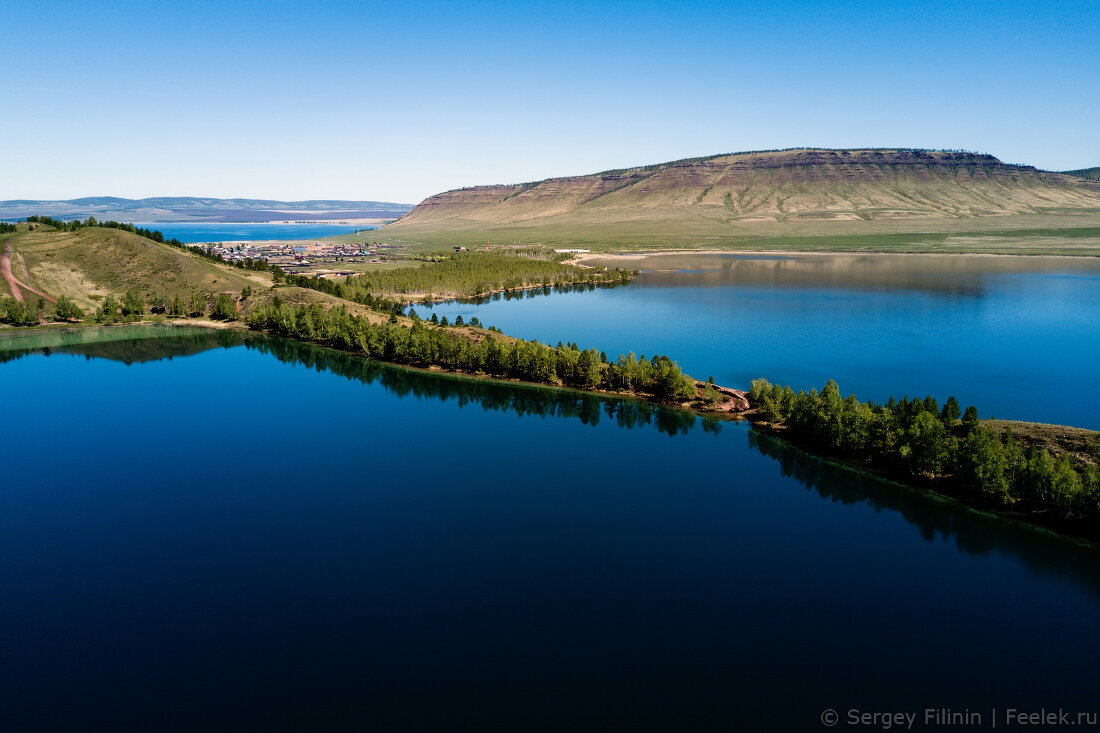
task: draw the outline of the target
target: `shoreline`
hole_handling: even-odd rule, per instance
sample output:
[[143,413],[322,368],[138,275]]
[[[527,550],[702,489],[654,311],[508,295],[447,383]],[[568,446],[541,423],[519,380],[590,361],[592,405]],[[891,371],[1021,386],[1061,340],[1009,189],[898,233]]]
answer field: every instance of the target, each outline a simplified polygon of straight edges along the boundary
[[[418,305],[431,306],[454,302],[468,302],[490,297],[494,295],[502,295],[506,293],[523,293],[534,290],[540,290],[548,288],[560,288],[576,286],[615,286],[629,284],[638,273],[638,271],[632,271],[630,279],[614,281],[595,280],[591,279],[564,283],[555,283],[547,285],[527,285],[515,288],[504,288],[487,291],[471,295],[437,295],[433,293],[420,296],[413,300],[407,300],[403,297],[393,298],[393,300],[404,303],[406,307],[414,307]],[[379,296],[383,298],[388,298],[388,296]]]
[[701,255],[699,256],[743,255],[763,257],[788,256],[793,258],[809,256],[831,257],[877,256],[884,257],[962,257],[1005,258],[1046,258],[1072,260],[1089,259],[1100,260],[1100,254],[1082,254],[1078,255],[1060,254],[967,252],[894,252],[878,250],[854,251],[797,250],[777,249],[677,249],[670,250],[594,253],[576,254],[572,262],[579,265],[590,261],[613,260],[638,261],[652,257]]
[[[1010,511],[987,497],[964,490],[953,490],[951,484],[943,484],[933,481],[911,482],[900,479],[884,469],[857,458],[851,458],[818,452],[787,436],[785,428],[763,420],[753,408],[739,417],[752,424],[753,428],[826,463],[837,466],[893,484],[937,500],[949,503],[961,509],[987,515],[1059,537],[1084,546],[1100,548],[1100,526],[1089,526],[1086,520],[1052,517],[1037,511]],[[1024,425],[1060,427],[1044,423],[1020,423]],[[979,421],[984,424],[996,420],[988,418]]]
[[[950,485],[939,485],[927,482],[909,482],[898,479],[882,469],[855,458],[848,458],[816,452],[786,437],[785,430],[762,419],[747,401],[747,392],[717,385],[721,393],[732,398],[716,409],[708,409],[702,399],[676,402],[666,402],[646,393],[616,392],[495,377],[487,374],[450,370],[435,366],[424,367],[379,359],[363,354],[312,341],[276,335],[260,329],[253,329],[242,321],[214,321],[209,319],[140,321],[105,325],[92,322],[87,324],[69,324],[59,327],[40,326],[12,329],[6,333],[26,335],[77,332],[93,327],[112,330],[122,327],[136,326],[154,330],[158,326],[203,328],[213,330],[232,330],[300,343],[372,361],[392,367],[448,378],[492,383],[506,386],[562,391],[605,399],[628,400],[647,403],[656,408],[690,413],[700,418],[730,422],[748,422],[755,429],[823,461],[897,485],[935,499],[949,502],[962,509],[987,514],[1092,547],[1100,546],[1100,528],[1087,527],[1072,519],[1048,517],[1036,512],[1010,512],[968,492],[951,491]],[[738,395],[743,396],[747,407],[731,409]],[[12,341],[0,330],[0,344]],[[45,345],[27,348],[50,348]],[[1034,425],[1048,425],[1044,423],[1024,423]]]

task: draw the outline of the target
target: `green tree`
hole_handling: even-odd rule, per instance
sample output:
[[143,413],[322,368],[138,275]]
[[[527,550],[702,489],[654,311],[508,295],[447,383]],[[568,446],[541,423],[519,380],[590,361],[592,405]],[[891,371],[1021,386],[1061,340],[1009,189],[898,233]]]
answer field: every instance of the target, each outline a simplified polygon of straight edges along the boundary
[[117,319],[118,315],[119,304],[113,295],[107,295],[104,299],[97,313],[96,320],[103,323],[110,323]]
[[949,432],[953,430],[960,417],[960,406],[957,400],[954,396],[950,396],[941,410],[940,417],[945,427]]
[[123,316],[130,318],[138,318],[145,313],[145,304],[140,292],[138,289],[134,288],[127,291],[122,300],[121,307]]
[[972,432],[978,425],[979,421],[977,408],[972,405],[967,407],[962,417],[962,424],[966,433]]
[[235,320],[237,317],[236,303],[234,299],[225,293],[215,295],[212,306],[211,317],[216,320]]
[[937,415],[930,411],[922,411],[915,419],[909,431],[909,445],[912,452],[913,465],[917,471],[930,473],[934,476],[941,472],[946,454],[946,432]]
[[62,295],[57,300],[55,318],[62,320],[71,321],[83,318],[85,312],[76,303],[66,296]]
[[196,291],[191,294],[188,314],[192,317],[200,317],[205,314],[206,308],[206,299],[204,295]]
[[1010,499],[1009,482],[1005,472],[1005,460],[1004,451],[1001,441],[993,431],[979,427],[969,434],[962,443],[959,460],[961,477],[965,484],[998,497],[1007,503]]

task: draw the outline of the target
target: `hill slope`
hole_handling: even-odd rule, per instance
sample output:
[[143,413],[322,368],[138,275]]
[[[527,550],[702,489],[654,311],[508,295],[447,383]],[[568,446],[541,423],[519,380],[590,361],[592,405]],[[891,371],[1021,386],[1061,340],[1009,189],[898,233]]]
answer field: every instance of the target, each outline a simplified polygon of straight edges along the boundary
[[1100,185],[1071,176],[1004,164],[992,156],[966,153],[898,150],[799,150],[730,154],[523,184],[480,186],[446,192],[425,199],[410,213],[379,231],[380,235],[423,242],[505,240],[557,242],[693,242],[713,244],[755,236],[956,231],[972,228],[1030,228],[1056,225],[1081,227],[1100,225]]
[[[93,305],[92,295],[121,295],[131,288],[138,288],[146,295],[157,293],[186,296],[195,291],[209,295],[218,292],[238,292],[245,287],[265,287],[271,285],[271,277],[265,273],[246,271],[206,260],[188,252],[120,230],[90,227],[68,232],[48,230],[29,231],[21,224],[21,233],[8,237],[4,244],[12,247],[11,259],[12,271],[20,281],[55,298],[65,294],[85,307]],[[10,295],[7,284],[0,279],[0,295]]]

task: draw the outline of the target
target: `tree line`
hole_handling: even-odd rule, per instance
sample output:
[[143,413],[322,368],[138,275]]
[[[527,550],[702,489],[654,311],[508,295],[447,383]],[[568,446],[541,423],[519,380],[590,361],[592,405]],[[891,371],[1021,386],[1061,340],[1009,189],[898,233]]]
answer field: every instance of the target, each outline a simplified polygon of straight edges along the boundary
[[0,298],[0,322],[16,326],[35,326],[47,318],[59,321],[73,321],[84,317],[84,310],[66,296],[60,296],[51,314],[47,312],[47,302],[42,298],[38,298],[34,306],[11,297]]
[[835,381],[830,380],[822,390],[795,391],[789,386],[771,385],[766,379],[753,380],[748,398],[764,419],[777,426],[795,442],[820,453],[862,459],[904,479],[922,478],[944,487],[976,495],[989,502],[1028,511],[1044,511],[1065,518],[1100,519],[1100,469],[1094,464],[1075,465],[1067,452],[1056,458],[1047,451],[1022,442],[1010,429],[1001,434],[981,424],[974,406],[963,411],[953,395],[941,407],[933,397],[893,399],[882,405],[860,401],[853,395],[843,398]]
[[465,252],[441,258],[418,267],[407,267],[371,272],[348,277],[345,286],[350,294],[349,299],[355,300],[355,294],[361,292],[380,297],[395,296],[430,295],[463,298],[478,296],[499,291],[512,291],[535,287],[544,288],[581,283],[621,283],[630,281],[634,273],[628,270],[599,268],[581,268],[564,263],[560,257],[549,257],[527,253],[509,253]]
[[533,341],[507,339],[478,329],[436,327],[415,318],[408,327],[398,322],[395,315],[386,323],[372,323],[368,318],[351,314],[343,306],[327,309],[320,305],[294,306],[283,303],[276,297],[271,303],[256,307],[246,320],[251,328],[361,354],[384,361],[424,367],[437,366],[454,371],[585,389],[599,389],[648,395],[661,400],[687,399],[695,395],[694,380],[683,374],[678,365],[666,356],[656,356],[651,359],[639,358],[632,353],[610,363],[605,354],[593,349],[581,349],[574,344],[552,347]]
[[606,419],[626,429],[651,427],[669,436],[685,434],[700,425],[705,432],[718,434],[723,423],[713,418],[698,419],[692,412],[668,409],[643,400],[621,399],[571,390],[557,390],[499,383],[487,380],[449,379],[412,370],[392,368],[372,359],[291,339],[255,338],[244,342],[248,348],[271,354],[281,361],[302,364],[311,369],[328,371],[367,384],[379,383],[386,390],[397,395],[445,401],[453,400],[463,405],[476,404],[488,411],[505,411],[519,416],[556,417],[579,420],[584,424],[594,426]]

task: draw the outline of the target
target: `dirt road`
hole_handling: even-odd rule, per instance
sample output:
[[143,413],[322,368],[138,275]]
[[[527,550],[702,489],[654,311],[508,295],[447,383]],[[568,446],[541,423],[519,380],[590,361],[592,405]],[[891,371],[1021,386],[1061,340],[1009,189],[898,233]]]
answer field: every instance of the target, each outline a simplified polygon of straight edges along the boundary
[[56,299],[37,289],[27,285],[15,277],[12,271],[11,264],[12,246],[10,242],[6,242],[4,246],[3,252],[0,256],[0,272],[16,300],[23,302],[24,298],[21,291],[24,290],[35,294],[53,303],[57,303]]

